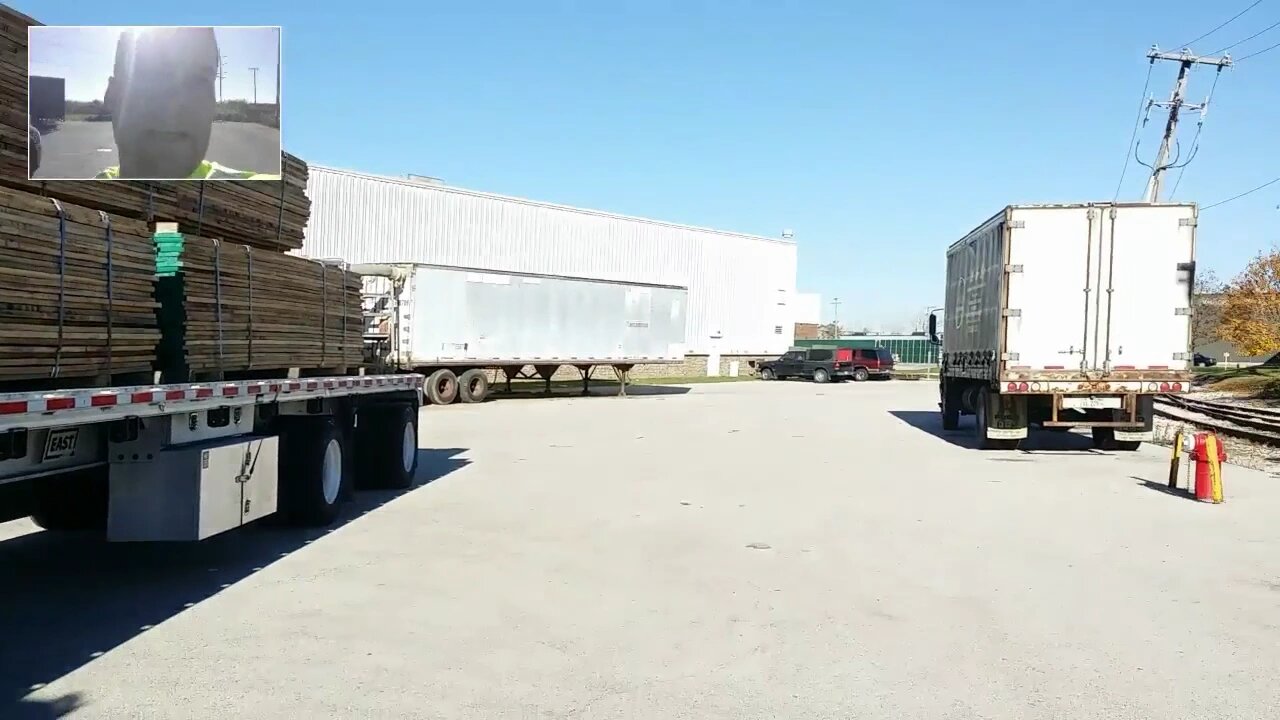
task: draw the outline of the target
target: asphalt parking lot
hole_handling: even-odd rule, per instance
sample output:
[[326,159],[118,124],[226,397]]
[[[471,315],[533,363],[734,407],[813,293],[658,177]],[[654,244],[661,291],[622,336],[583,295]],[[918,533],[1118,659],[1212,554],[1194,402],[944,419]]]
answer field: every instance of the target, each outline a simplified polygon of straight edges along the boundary
[[[120,164],[110,122],[65,121],[48,133],[42,133],[42,162],[34,177],[38,179],[90,179],[106,168]],[[280,129],[251,123],[219,122],[213,126],[207,158],[234,169],[269,174],[280,174]]]
[[362,494],[338,528],[312,533],[252,528],[196,546],[107,546],[33,531],[25,521],[0,525],[3,718],[775,718],[1274,718],[1280,697],[1280,479],[1231,466],[1225,471],[1226,505],[1202,505],[1162,491],[1168,459],[1159,447],[1129,454],[1093,452],[1083,438],[1046,435],[1030,451],[982,453],[967,449],[968,433],[942,434],[934,407],[937,387],[927,381],[830,385],[746,382],[654,390],[632,398],[515,399],[423,410],[421,486],[404,494]]

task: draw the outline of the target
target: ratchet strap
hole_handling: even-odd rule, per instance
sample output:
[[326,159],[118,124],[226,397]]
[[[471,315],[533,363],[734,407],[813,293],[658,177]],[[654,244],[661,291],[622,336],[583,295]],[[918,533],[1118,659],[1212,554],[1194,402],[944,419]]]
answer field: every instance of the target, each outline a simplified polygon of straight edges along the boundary
[[107,315],[106,313],[107,336],[107,367],[106,371],[108,375],[113,374],[114,319],[113,294],[114,277],[113,256],[113,235],[110,217],[106,212],[98,211],[105,228]]
[[57,336],[57,342],[53,367],[50,372],[50,377],[55,378],[59,377],[61,358],[63,349],[66,317],[66,290],[65,285],[66,263],[66,214],[60,202],[56,199],[50,198],[58,214],[59,220],[58,289],[59,294]]

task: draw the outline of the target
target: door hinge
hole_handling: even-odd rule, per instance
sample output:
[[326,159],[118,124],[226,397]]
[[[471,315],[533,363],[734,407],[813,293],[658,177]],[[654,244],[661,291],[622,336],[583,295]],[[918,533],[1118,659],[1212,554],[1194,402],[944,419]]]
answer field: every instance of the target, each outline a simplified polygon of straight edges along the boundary
[[1179,227],[1198,227],[1198,220],[1195,218],[1179,218]]
[[1002,353],[1000,357],[1001,361],[1013,361],[1015,362],[1020,360],[1020,355],[1017,353]]
[[1021,309],[1008,308],[1001,311],[1002,317],[1010,317],[1021,318]]
[[1025,221],[1021,220],[1014,220],[1009,222],[1009,229],[1025,229]]
[[1185,352],[1178,352],[1173,354],[1173,360],[1185,361],[1190,359],[1190,354]]
[[1023,264],[1008,264],[1004,266],[1004,273],[1023,273]]
[[1180,307],[1175,309],[1175,316],[1191,316],[1193,312],[1192,308],[1188,307]]

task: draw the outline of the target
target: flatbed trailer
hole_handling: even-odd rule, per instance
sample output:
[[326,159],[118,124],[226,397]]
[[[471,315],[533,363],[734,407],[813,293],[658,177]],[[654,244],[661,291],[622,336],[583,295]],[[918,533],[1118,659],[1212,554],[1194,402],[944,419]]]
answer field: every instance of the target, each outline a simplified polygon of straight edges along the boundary
[[0,518],[28,516],[48,530],[102,530],[111,541],[197,541],[272,515],[290,525],[325,526],[336,520],[341,503],[356,488],[404,489],[412,485],[418,462],[418,415],[423,377],[413,374],[318,377],[0,393],[0,499]]

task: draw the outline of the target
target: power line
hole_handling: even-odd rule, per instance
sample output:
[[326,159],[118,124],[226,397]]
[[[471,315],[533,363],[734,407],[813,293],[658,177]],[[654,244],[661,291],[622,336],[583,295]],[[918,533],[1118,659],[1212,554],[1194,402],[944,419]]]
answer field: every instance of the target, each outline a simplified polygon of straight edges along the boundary
[[1140,98],[1137,115],[1125,155],[1125,159],[1117,186],[1113,201],[1117,200],[1122,188],[1130,157],[1133,152],[1134,144],[1140,126],[1144,108],[1147,98],[1147,93],[1154,66],[1154,60],[1150,60],[1149,66],[1144,85]]
[[1225,52],[1259,36],[1279,26],[1280,26],[1280,21],[1277,22],[1246,38],[1213,53],[1213,55],[1219,55]]
[[1280,182],[1280,176],[1247,191],[1226,199],[1201,207],[1202,211],[1225,204],[1244,197],[1274,184]]
[[1265,53],[1280,47],[1280,43],[1278,43],[1273,45],[1240,58],[1236,62],[1254,57]]
[[1198,37],[1188,42],[1182,44],[1178,46],[1185,48],[1199,41],[1208,37],[1240,17],[1261,3],[1264,0],[1257,0],[1229,19],[1218,26]]

